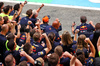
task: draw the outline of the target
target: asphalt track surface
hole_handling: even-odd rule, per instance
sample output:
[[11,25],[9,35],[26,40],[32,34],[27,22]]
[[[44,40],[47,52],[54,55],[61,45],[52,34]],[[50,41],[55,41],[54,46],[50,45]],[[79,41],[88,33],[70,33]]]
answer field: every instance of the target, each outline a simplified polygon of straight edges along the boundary
[[[80,24],[80,16],[83,16],[81,15],[86,16],[87,16],[87,24],[90,20],[91,22],[92,20],[94,25],[99,22],[100,24],[100,10],[96,10],[82,9],[71,8],[61,7],[46,6],[44,6],[39,13],[39,14],[38,18],[42,19],[42,17],[46,15],[50,15],[51,19],[49,21],[50,26],[51,25],[53,21],[57,18],[59,18],[60,21],[62,25],[62,31],[59,32],[60,36],[63,32],[64,31],[69,31],[72,36],[71,30],[71,26],[74,21],[76,22],[76,26]],[[38,9],[40,5],[34,5],[26,4],[23,9],[22,12],[23,13],[27,13],[25,12],[29,9]],[[16,3],[6,3],[5,1],[4,5],[12,5],[12,6]],[[45,66],[49,66],[47,64],[47,62]],[[21,16],[22,17],[23,17],[22,13]]]

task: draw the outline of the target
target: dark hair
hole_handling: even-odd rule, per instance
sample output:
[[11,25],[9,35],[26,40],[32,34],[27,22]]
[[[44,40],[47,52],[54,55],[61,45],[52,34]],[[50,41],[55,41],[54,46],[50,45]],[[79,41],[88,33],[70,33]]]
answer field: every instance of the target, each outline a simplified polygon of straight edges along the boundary
[[25,25],[21,25],[20,33],[21,32],[25,32],[26,26]]
[[83,51],[79,49],[77,50],[79,51],[76,51],[77,58],[83,65],[85,62],[85,55]]
[[4,16],[3,18],[4,20],[4,24],[7,24],[8,18],[9,20],[8,16]]
[[40,38],[40,33],[39,32],[35,32],[33,36],[34,41],[38,41]]
[[30,10],[27,10],[26,14],[27,14],[29,18],[32,14],[32,9],[28,9]]
[[57,65],[59,60],[59,56],[55,53],[54,53],[50,55],[48,59],[48,63],[49,62],[51,66],[56,66]]
[[10,8],[9,9],[9,5],[5,6],[3,9],[4,13],[8,14],[6,13],[8,13]]
[[7,36],[7,40],[14,39],[15,37],[13,33],[9,33]]
[[96,57],[100,56],[98,54],[97,46],[97,42],[100,35],[100,31],[96,30],[94,33],[93,37],[92,42],[95,48],[97,53],[95,55]]
[[35,29],[31,29],[30,31],[30,35],[32,38],[35,32],[36,32]]
[[97,30],[100,30],[100,23],[97,23],[95,26],[96,31]]
[[51,31],[48,35],[49,40],[52,46],[53,46],[55,37],[55,34],[52,32]]
[[17,12],[20,7],[20,4],[15,4],[14,6],[14,10],[17,10]]
[[30,50],[32,46],[30,43],[25,43],[24,48],[23,46],[24,51],[28,54],[30,54]]
[[0,8],[5,4],[2,2],[0,2]]
[[14,46],[15,44],[13,39],[10,39],[7,44],[7,46],[12,52],[14,48]]
[[18,66],[28,66],[26,61],[23,61],[19,63]]
[[80,19],[82,23],[85,23],[87,20],[86,16],[81,16]]

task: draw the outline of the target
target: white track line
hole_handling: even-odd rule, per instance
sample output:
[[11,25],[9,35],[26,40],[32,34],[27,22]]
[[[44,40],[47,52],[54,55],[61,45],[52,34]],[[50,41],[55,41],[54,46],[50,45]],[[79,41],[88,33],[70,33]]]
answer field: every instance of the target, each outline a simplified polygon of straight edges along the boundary
[[91,2],[96,3],[100,3],[100,0],[88,0]]
[[[46,7],[47,6],[59,7],[70,8],[74,8],[81,9],[85,9],[88,10],[86,9],[91,10],[100,10],[100,8],[88,7],[76,6],[63,5],[52,4],[48,4],[44,3]],[[12,1],[6,0],[8,1],[4,0],[0,0],[2,2],[15,3],[19,3],[23,1]],[[29,2],[26,4],[37,5],[41,5],[43,3],[39,3]]]

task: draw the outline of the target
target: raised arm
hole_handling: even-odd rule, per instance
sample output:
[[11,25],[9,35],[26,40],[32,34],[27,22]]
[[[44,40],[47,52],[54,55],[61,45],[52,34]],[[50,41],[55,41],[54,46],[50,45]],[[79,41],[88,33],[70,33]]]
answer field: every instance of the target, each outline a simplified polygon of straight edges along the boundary
[[78,28],[76,31],[75,29],[74,40],[75,41],[77,41],[77,35],[79,31]]
[[43,3],[37,10],[38,14],[39,13],[41,9],[44,5]]
[[90,24],[95,28],[95,26],[91,20],[89,23]]
[[74,27],[76,24],[74,23],[76,22],[72,23],[71,29],[73,34],[74,34],[74,29],[75,31]]
[[86,37],[85,42],[88,43],[90,45],[90,49],[91,51],[89,55],[89,57],[95,57],[95,50],[94,46],[88,37],[87,39]]
[[29,25],[27,25],[26,30],[27,30],[26,35],[26,43],[28,43],[29,42],[30,44],[30,34],[29,30],[30,32]]
[[[64,58],[69,57],[71,60],[73,57],[70,53],[66,51],[66,52],[63,53],[63,57],[66,57]],[[82,66],[82,63],[76,58],[75,62],[75,66]]]
[[18,32],[17,33],[17,37],[15,38],[20,38],[20,31],[21,25],[19,25],[17,26],[18,30],[17,28]]
[[97,42],[97,47],[99,56],[100,58],[100,36]]
[[30,56],[24,51],[21,51],[20,54],[20,56],[25,56],[27,58],[28,62],[32,63],[34,66],[34,59]]
[[46,55],[52,48],[51,43],[50,42],[45,32],[44,34],[43,32],[42,37],[43,37],[47,40],[46,41],[47,48],[43,49],[46,51]]
[[74,56],[73,56],[70,61],[70,66],[75,66],[76,57]]

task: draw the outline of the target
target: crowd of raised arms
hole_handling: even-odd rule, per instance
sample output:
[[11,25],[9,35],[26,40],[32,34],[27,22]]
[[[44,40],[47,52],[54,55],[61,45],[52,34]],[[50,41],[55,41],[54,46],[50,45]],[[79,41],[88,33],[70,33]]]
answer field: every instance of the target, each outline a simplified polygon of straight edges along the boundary
[[88,25],[86,22],[87,22],[87,17],[85,16],[80,16],[80,20],[81,24],[74,29],[75,23],[73,23],[71,27],[74,38],[72,38],[70,33],[68,31],[64,31],[62,35],[59,35],[59,31],[63,30],[62,29],[62,27],[61,23],[57,17],[52,23],[52,25],[47,24],[49,23],[50,16],[48,15],[43,15],[43,16],[42,20],[38,19],[38,14],[43,6],[45,5],[43,3],[37,10],[33,9],[28,9],[26,12],[26,16],[24,17],[20,17],[20,15],[22,11],[23,8],[27,2],[26,0],[24,3],[16,4],[14,6],[10,5],[6,5],[6,7],[3,2],[0,2],[0,66],[44,66],[44,62],[48,62],[48,66],[100,66],[100,57],[99,59],[100,53],[100,36],[99,38],[100,32],[100,23],[97,23],[95,26],[91,20]]

